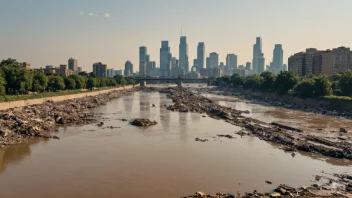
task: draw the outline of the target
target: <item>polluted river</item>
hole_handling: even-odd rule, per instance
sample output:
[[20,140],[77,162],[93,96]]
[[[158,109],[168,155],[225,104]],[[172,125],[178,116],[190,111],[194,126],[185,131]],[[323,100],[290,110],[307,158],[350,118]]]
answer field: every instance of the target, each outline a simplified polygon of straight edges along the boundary
[[[218,192],[235,194],[254,191],[268,192],[282,183],[297,188],[306,185],[319,184],[316,175],[352,174],[352,160],[333,158],[314,153],[299,151],[292,154],[281,149],[281,145],[263,140],[251,135],[237,135],[243,128],[220,119],[216,119],[204,113],[171,111],[167,108],[175,103],[164,93],[156,91],[137,91],[112,100],[105,105],[90,109],[103,125],[93,123],[63,126],[54,134],[61,139],[37,139],[26,143],[0,148],[0,197],[9,198],[25,197],[30,198],[61,198],[130,197],[184,197],[198,191],[214,194]],[[213,93],[202,93],[203,96],[212,100],[219,105],[248,112],[245,116],[265,122],[276,122],[298,128],[313,134],[322,133],[329,135],[330,131],[337,130],[342,127],[352,132],[352,120],[325,116],[312,113],[253,103],[230,96],[225,96]],[[131,125],[129,121],[136,118],[146,118],[157,122],[157,124],[149,127],[138,127]],[[228,134],[231,138],[221,137],[218,134]]]

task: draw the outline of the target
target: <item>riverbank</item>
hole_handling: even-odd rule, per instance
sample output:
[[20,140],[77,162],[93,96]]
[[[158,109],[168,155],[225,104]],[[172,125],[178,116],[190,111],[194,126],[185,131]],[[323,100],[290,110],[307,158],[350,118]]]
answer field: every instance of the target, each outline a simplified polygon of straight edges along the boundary
[[263,105],[271,106],[282,107],[289,109],[293,109],[300,110],[307,112],[312,112],[318,114],[332,116],[337,117],[341,117],[349,119],[352,119],[352,101],[348,100],[341,100],[337,98],[324,98],[320,99],[308,98],[305,99],[294,96],[288,95],[281,96],[275,93],[266,92],[249,90],[248,89],[228,87],[215,87],[211,89],[200,89],[201,91],[206,92],[213,93],[226,96],[234,96],[239,97],[251,102]]
[[86,124],[96,122],[94,114],[87,110],[100,106],[113,99],[132,93],[138,89],[131,86],[124,88],[117,88],[94,92],[46,98],[11,102],[7,104],[0,103],[0,107],[7,110],[0,110],[0,147],[3,147],[20,143],[32,140],[35,138],[51,138],[58,139],[60,138],[51,134],[60,126],[72,124]]
[[75,91],[71,93],[72,92],[58,92],[58,95],[54,94],[55,95],[48,94],[50,95],[44,95],[44,97],[32,99],[18,100],[6,102],[0,102],[0,110],[4,110],[12,108],[23,107],[31,105],[40,104],[44,103],[49,100],[52,101],[60,101],[84,97],[93,96],[106,93],[113,91],[117,91],[121,90],[130,89],[134,87],[133,85],[128,85],[130,86],[112,88],[108,89],[83,92],[77,92]]

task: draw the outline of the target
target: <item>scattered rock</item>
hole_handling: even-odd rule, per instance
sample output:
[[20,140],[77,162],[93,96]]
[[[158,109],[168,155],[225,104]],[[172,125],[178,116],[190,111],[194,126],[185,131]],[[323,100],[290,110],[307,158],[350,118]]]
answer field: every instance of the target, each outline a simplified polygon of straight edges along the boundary
[[272,182],[270,181],[266,181],[267,184],[272,184]]
[[148,119],[136,119],[132,121],[131,124],[131,125],[138,126],[144,126],[146,127],[156,125],[157,123],[156,121],[152,121]]
[[348,131],[344,128],[340,128],[340,132],[343,133],[347,133]]
[[204,139],[196,138],[195,141],[204,142],[208,141],[208,139]]
[[234,137],[230,135],[225,135],[219,134],[216,136],[220,137],[224,137],[230,139],[234,139]]
[[101,122],[96,125],[99,127],[100,127],[104,125],[104,122]]

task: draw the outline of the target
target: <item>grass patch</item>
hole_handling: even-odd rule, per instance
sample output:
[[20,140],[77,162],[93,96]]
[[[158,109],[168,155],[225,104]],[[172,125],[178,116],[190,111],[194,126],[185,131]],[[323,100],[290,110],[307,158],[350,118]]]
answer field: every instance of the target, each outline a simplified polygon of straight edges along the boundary
[[323,98],[330,100],[347,101],[352,101],[352,98],[347,96],[340,96],[332,95],[330,96],[326,96]]

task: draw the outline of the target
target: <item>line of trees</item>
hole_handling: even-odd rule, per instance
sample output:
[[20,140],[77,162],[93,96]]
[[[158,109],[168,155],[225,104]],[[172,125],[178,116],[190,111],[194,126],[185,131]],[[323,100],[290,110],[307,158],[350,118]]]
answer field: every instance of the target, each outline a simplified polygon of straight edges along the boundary
[[10,94],[14,95],[19,94],[25,94],[30,91],[35,92],[52,91],[63,90],[86,89],[92,89],[95,87],[106,87],[130,85],[136,84],[132,77],[125,78],[122,76],[118,75],[113,78],[95,77],[93,73],[79,73],[78,75],[64,76],[52,74],[50,75],[46,75],[39,71],[28,70],[21,65],[23,64],[18,62],[14,59],[8,59],[6,60],[2,60],[0,64],[0,95]]
[[336,75],[329,79],[325,74],[321,74],[317,76],[311,74],[304,77],[303,79],[299,80],[297,76],[291,71],[281,71],[277,76],[273,73],[268,72],[264,72],[260,75],[257,75],[242,77],[235,73],[233,76],[225,76],[218,78],[216,82],[220,85],[220,84],[231,85],[235,87],[242,87],[246,89],[260,90],[264,91],[273,92],[283,95],[288,93],[296,95],[303,98],[316,98],[333,95],[331,94],[342,96],[352,96],[352,69],[347,71]]

